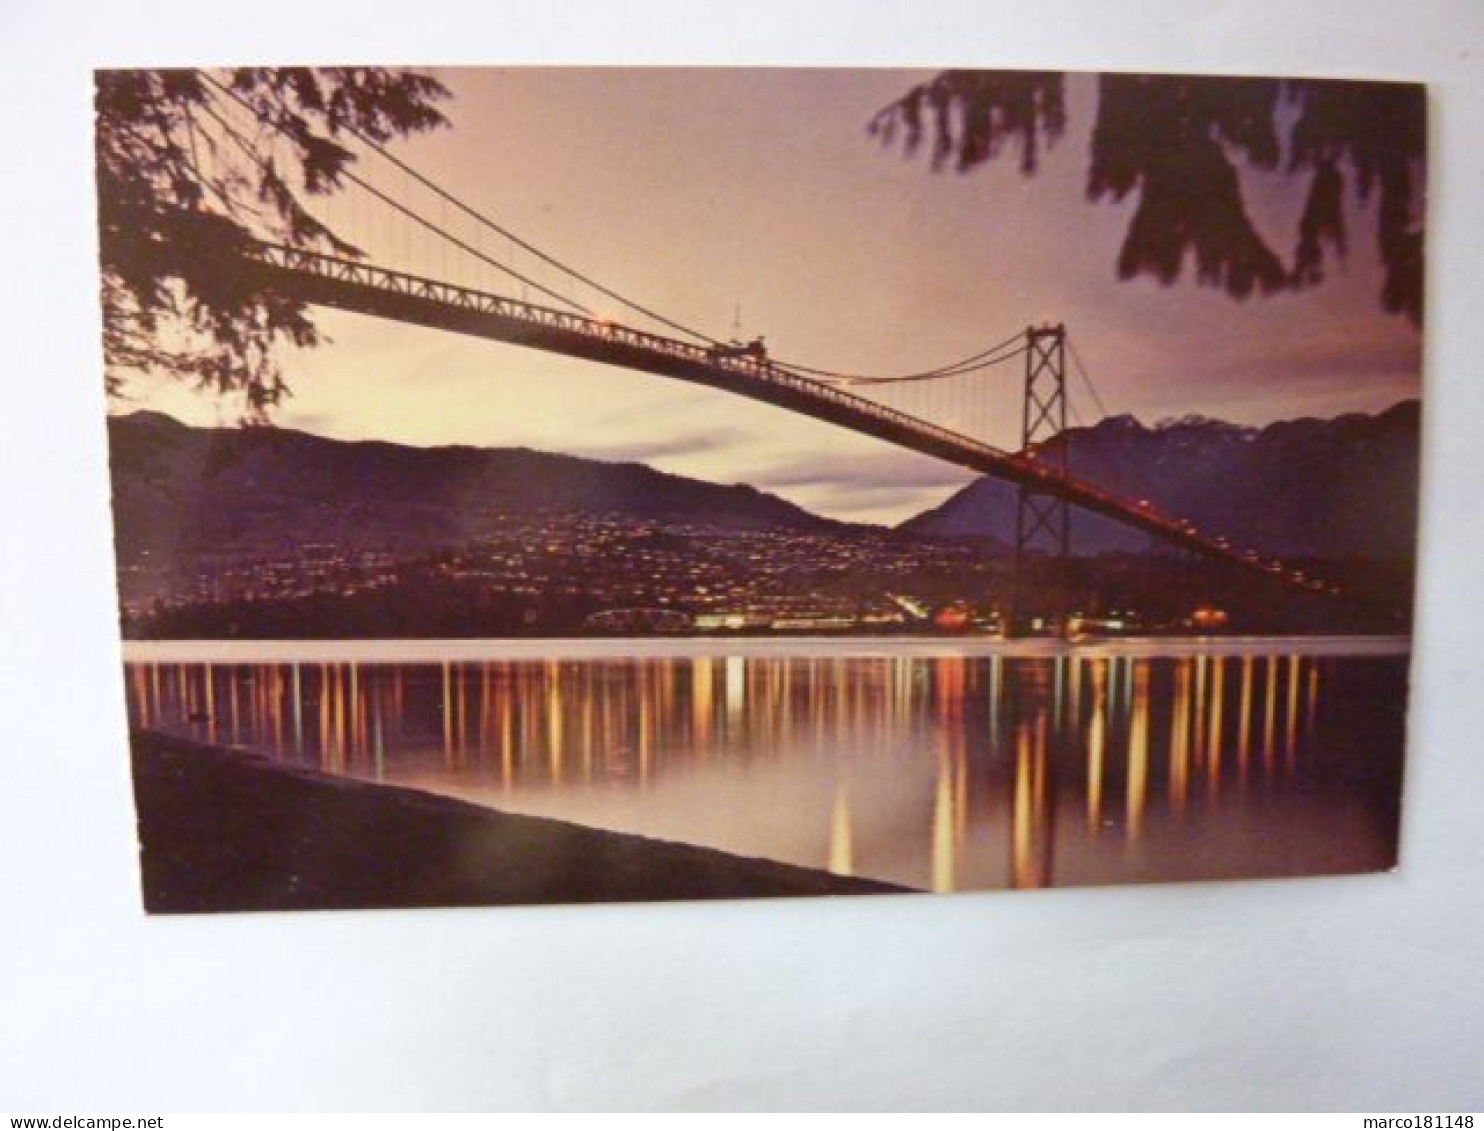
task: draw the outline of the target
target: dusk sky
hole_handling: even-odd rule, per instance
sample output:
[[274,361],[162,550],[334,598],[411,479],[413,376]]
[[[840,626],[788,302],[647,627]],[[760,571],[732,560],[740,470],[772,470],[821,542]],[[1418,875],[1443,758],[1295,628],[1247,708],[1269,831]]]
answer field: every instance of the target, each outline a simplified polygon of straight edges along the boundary
[[[901,71],[533,69],[436,71],[454,95],[445,108],[452,128],[396,146],[399,155],[537,246],[642,303],[718,338],[730,336],[738,306],[745,337],[764,334],[775,356],[829,369],[886,373],[919,370],[959,359],[1039,321],[1064,321],[1109,410],[1153,421],[1194,412],[1243,423],[1381,409],[1420,392],[1420,334],[1402,318],[1381,312],[1373,213],[1348,204],[1349,256],[1317,290],[1238,303],[1187,278],[1169,289],[1147,280],[1119,283],[1114,265],[1133,202],[1088,204],[1084,191],[1096,80],[1082,75],[1069,82],[1069,130],[1030,179],[1020,175],[1014,152],[972,173],[932,172],[924,155],[909,160],[866,134],[870,116],[927,74]],[[824,515],[893,523],[940,502],[972,474],[781,410],[691,385],[470,338],[335,312],[315,312],[333,344],[284,357],[293,395],[274,415],[279,424],[346,439],[375,438],[415,444],[519,445],[610,459],[632,459],[709,481],[754,483]],[[519,295],[519,287],[457,262],[427,261],[427,238],[391,237],[385,210],[349,199],[326,214],[377,261]],[[156,408],[195,423],[233,423],[241,408],[192,394],[168,380],[140,379],[114,411]],[[1288,256],[1304,183],[1276,176],[1247,180],[1255,218],[1275,249]],[[1018,447],[1018,364],[993,369],[984,405],[996,417],[985,439]],[[471,240],[477,230],[368,156],[357,169]],[[1082,418],[1099,415],[1083,389],[1073,388]],[[479,244],[497,256],[510,250],[486,235]]]

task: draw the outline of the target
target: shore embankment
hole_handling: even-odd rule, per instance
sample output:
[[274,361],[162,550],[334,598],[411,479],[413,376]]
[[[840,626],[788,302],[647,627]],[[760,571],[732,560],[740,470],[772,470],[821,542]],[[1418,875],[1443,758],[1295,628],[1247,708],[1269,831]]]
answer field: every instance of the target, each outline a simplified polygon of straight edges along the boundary
[[177,913],[264,910],[426,907],[869,894],[905,890],[888,884],[548,819],[506,813],[411,789],[340,778],[275,763],[247,752],[138,731],[131,736],[145,906],[150,912]]

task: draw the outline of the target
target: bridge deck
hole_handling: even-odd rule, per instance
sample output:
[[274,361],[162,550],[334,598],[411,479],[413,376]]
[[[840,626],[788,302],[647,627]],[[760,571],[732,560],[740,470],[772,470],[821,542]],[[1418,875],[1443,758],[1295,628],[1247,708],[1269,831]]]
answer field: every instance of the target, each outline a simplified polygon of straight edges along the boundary
[[1175,518],[1039,464],[1032,454],[1011,453],[768,362],[745,355],[714,357],[706,347],[616,324],[451,284],[317,253],[263,244],[246,266],[260,275],[265,286],[309,303],[480,337],[705,385],[791,410],[1052,496],[1207,558],[1226,561],[1297,588],[1320,589],[1321,583],[1297,576],[1280,563],[1237,550]]

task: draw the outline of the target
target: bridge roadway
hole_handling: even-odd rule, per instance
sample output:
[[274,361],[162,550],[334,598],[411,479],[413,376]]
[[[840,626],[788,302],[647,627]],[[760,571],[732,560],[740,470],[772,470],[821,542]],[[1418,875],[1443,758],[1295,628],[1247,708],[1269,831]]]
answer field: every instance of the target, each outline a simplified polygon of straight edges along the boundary
[[313,304],[466,334],[705,385],[788,409],[1055,497],[1206,558],[1224,561],[1297,589],[1323,590],[1324,584],[1301,576],[1281,563],[1232,546],[1150,506],[1130,502],[1086,482],[1043,466],[1030,454],[1012,453],[791,371],[781,365],[748,356],[714,356],[707,347],[584,316],[342,258],[263,243],[248,253],[242,268],[261,279],[263,286]]

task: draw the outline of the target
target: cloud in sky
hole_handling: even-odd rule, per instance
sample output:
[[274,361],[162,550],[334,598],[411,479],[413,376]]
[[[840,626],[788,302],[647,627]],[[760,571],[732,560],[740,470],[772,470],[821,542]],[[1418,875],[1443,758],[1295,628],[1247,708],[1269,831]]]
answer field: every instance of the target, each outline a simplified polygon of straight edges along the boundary
[[911,451],[885,449],[847,456],[829,453],[805,456],[794,455],[781,462],[759,468],[750,479],[757,487],[797,499],[808,499],[812,509],[847,520],[895,524],[937,504],[975,478],[974,472]]
[[768,488],[855,485],[865,482],[908,488],[958,487],[974,476],[970,471],[907,450],[882,450],[863,456],[846,456],[829,453],[795,456],[783,462],[760,468],[754,473],[754,483]]
[[894,526],[911,517],[938,506],[974,476],[966,471],[964,481],[951,487],[947,485],[932,487],[884,482],[837,482],[816,487],[809,495],[814,501],[814,510],[843,520]]
[[637,438],[626,442],[581,444],[573,448],[573,453],[590,458],[615,462],[648,462],[668,457],[704,454],[727,448],[746,438],[748,434],[742,430],[724,427],[704,432],[686,432],[652,438]]

